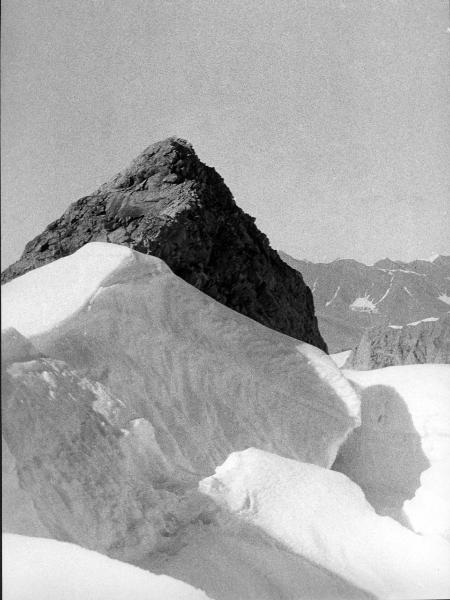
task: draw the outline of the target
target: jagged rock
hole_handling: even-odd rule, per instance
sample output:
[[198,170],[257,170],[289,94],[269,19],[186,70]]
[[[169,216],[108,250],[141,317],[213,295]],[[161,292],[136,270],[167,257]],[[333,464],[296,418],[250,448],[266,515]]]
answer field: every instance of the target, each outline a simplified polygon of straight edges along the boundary
[[345,367],[361,370],[375,369],[389,366],[409,364],[438,363],[450,363],[450,314],[440,318],[431,318],[403,326],[378,327],[365,332],[360,342],[350,355],[346,362]]
[[177,275],[223,304],[271,328],[324,349],[326,345],[319,332],[311,293],[299,273],[284,263],[255,225],[254,219],[237,207],[230,191],[216,171],[199,160],[190,144],[180,139],[170,138],[146,148],[127,168],[92,194],[73,203],[60,218],[52,223],[39,235],[27,244],[21,258],[2,273],[2,283],[64,256],[71,254],[88,242],[105,241],[126,245],[140,252],[154,255],[164,260]]

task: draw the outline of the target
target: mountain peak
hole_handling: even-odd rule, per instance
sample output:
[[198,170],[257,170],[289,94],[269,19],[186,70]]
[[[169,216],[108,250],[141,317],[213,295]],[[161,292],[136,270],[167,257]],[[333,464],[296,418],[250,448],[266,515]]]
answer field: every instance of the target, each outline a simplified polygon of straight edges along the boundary
[[318,330],[311,293],[299,273],[284,263],[270,246],[267,238],[256,226],[253,219],[237,206],[231,192],[215,169],[201,162],[190,143],[178,137],[170,137],[147,147],[123,170],[89,196],[82,198],[70,205],[63,215],[27,244],[21,258],[2,273],[2,283],[55,260],[72,254],[89,242],[109,242],[126,246],[136,251],[160,258],[181,278],[223,304],[275,330],[326,349]]
[[186,140],[173,136],[152,144],[146,148],[123,170],[114,176],[111,180],[100,187],[98,192],[103,192],[114,190],[136,189],[141,184],[153,177],[152,183],[179,183],[188,176],[195,177],[201,163],[196,154],[192,145]]

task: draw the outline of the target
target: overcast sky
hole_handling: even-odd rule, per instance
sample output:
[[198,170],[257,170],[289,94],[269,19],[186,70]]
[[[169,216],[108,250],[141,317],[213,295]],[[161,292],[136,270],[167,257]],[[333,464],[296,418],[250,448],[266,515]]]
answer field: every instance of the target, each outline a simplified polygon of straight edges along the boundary
[[406,260],[450,251],[449,17],[447,0],[77,0],[2,0],[2,266],[18,258],[25,245],[74,200],[88,194],[122,168],[147,145],[174,134],[190,141],[203,161],[219,170],[242,209],[252,214],[275,248],[318,262],[346,256],[370,263],[384,256]]

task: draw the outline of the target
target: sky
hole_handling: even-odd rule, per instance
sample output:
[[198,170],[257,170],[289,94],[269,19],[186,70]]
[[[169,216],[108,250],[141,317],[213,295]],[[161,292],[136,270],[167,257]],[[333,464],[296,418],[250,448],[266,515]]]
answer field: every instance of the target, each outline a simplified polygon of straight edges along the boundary
[[350,257],[369,264],[385,256],[404,261],[450,251],[450,96],[449,9],[447,0],[176,0],[2,0],[2,267],[19,258],[24,246],[73,201],[88,194],[117,173],[149,144],[173,135],[190,140],[202,161],[216,168],[230,188],[239,206],[255,217],[257,226],[268,235],[273,247],[315,262]]

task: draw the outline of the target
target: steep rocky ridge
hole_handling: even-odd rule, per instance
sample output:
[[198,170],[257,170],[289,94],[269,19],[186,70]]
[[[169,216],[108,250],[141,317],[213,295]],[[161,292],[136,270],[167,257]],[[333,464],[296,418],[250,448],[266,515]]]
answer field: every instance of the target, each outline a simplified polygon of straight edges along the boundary
[[255,226],[253,218],[243,212],[236,204],[231,193],[217,172],[200,161],[190,144],[180,139],[170,138],[147,148],[123,171],[92,194],[73,203],[60,218],[53,222],[39,235],[27,244],[21,258],[2,273],[2,283],[54,260],[71,254],[88,242],[103,241],[126,245],[140,252],[154,255],[164,260],[178,276],[225,305],[271,328],[324,349],[326,346],[318,330],[312,296],[301,275],[284,263],[270,246],[266,236]]
[[344,367],[363,370],[373,369],[397,365],[433,363],[450,363],[450,313],[438,318],[431,318],[401,326],[391,326],[374,328],[365,332],[360,342],[347,359]]
[[286,263],[301,272],[306,282],[312,289],[320,330],[332,353],[350,349],[358,344],[364,332],[375,327],[392,325],[399,326],[429,318],[448,314],[450,302],[450,256],[438,256],[432,261],[419,260],[407,263],[385,259],[369,266],[350,259],[341,259],[328,263],[315,263],[295,259],[280,251],[280,255]]

